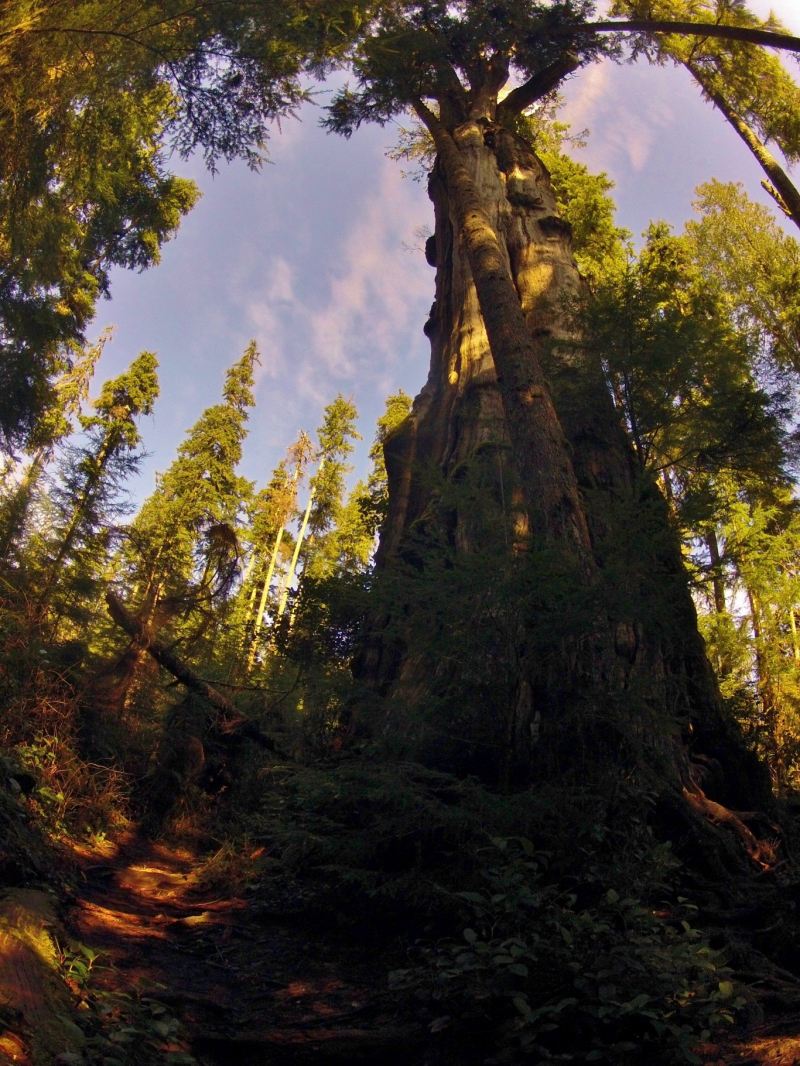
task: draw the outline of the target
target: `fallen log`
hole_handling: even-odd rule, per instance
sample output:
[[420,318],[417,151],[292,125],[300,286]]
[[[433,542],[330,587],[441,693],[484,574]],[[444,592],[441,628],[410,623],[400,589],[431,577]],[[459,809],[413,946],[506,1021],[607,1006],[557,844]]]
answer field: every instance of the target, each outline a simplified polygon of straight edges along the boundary
[[271,751],[277,751],[274,740],[262,731],[255,722],[242,716],[230,700],[209,683],[200,677],[171,650],[150,633],[144,623],[131,613],[113,591],[106,592],[106,601],[111,618],[145,651],[161,666],[174,676],[182,685],[200,696],[218,712],[212,730],[221,737],[246,738]]

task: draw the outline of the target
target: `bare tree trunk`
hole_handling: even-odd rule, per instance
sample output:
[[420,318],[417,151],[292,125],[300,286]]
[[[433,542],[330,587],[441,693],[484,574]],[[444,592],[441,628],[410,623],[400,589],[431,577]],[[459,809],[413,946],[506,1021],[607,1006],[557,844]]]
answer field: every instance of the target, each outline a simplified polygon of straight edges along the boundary
[[246,663],[246,673],[250,672],[254,663],[257,649],[258,636],[262,623],[269,593],[284,532],[284,525],[280,526],[274,542],[267,571],[263,584],[249,645]]
[[[279,602],[276,614],[276,622],[281,619],[285,611],[291,583],[294,578],[299,557],[308,525],[314,498],[313,483],[309,490],[309,496],[300,529],[298,533],[293,553],[283,589]],[[323,456],[318,472],[322,469],[325,460]]]
[[718,614],[724,614],[727,609],[721,556],[716,531],[712,529],[705,534],[706,546],[709,552],[715,609]]

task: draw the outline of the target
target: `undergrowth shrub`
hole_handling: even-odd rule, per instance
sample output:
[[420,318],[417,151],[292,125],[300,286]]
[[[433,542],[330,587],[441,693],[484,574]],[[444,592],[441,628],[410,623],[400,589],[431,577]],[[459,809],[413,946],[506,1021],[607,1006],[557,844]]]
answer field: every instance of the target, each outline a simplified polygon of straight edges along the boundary
[[35,781],[31,801],[45,831],[51,837],[93,829],[104,829],[116,823],[127,805],[129,782],[128,776],[113,765],[102,765],[83,758],[79,739],[80,693],[65,661],[64,647],[40,642],[34,630],[15,626],[13,618],[0,617],[0,634],[9,638],[0,655],[0,696],[3,712],[0,728],[0,748],[9,754]]
[[668,846],[656,842],[646,824],[647,805],[632,787],[620,787],[615,796],[549,787],[502,797],[476,783],[407,763],[372,766],[345,761],[336,767],[274,766],[264,774],[261,806],[239,851],[243,859],[258,855],[247,879],[253,892],[269,908],[282,892],[308,911],[363,938],[369,933],[395,961],[390,986],[426,1020],[446,1062],[503,1063],[558,1061],[621,1063],[692,1063],[691,1047],[707,1032],[732,1020],[740,1001],[723,958],[693,925],[695,907],[678,892],[680,865]]
[[[390,986],[413,995],[428,1011],[430,1030],[451,1046],[484,1041],[486,1057],[471,1061],[502,1063],[557,1061],[618,1064],[699,1062],[690,1049],[718,1026],[733,1022],[735,1008],[743,1006],[721,956],[691,924],[696,909],[683,897],[654,904],[645,901],[637,884],[626,893],[609,886],[609,870],[591,866],[576,887],[549,879],[549,858],[525,838],[494,838],[482,851],[482,890],[456,892],[453,898],[466,925],[459,935],[417,945],[411,953],[412,966],[390,973]],[[652,866],[670,867],[669,856],[655,845],[646,857]]]

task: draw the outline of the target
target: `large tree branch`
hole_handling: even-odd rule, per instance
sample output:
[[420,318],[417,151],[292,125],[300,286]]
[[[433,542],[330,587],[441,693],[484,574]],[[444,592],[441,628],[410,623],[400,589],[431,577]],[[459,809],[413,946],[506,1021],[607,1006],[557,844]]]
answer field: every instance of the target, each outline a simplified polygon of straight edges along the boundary
[[567,52],[550,66],[539,72],[523,84],[511,91],[505,99],[499,103],[497,110],[498,123],[515,117],[549,92],[556,88],[565,77],[579,68],[581,64],[579,57],[571,52]]
[[773,198],[779,207],[796,225],[800,230],[800,191],[777,160],[747,122],[729,103],[723,95],[708,82],[694,64],[688,62],[683,64],[696,80],[707,97],[722,114],[749,149],[769,180],[762,182],[763,187]]
[[168,648],[148,633],[146,624],[131,613],[113,591],[107,591],[106,601],[110,615],[115,622],[162,666],[184,685],[204,698],[217,710],[227,717],[236,718],[240,717],[233,704],[207,682],[203,681]]
[[633,20],[607,21],[573,26],[562,30],[548,31],[552,35],[577,36],[583,33],[594,34],[612,32],[639,32],[673,34],[685,36],[714,37],[797,52],[800,52],[800,37],[752,27],[745,27],[713,23],[702,23],[687,21],[673,21],[637,19]]

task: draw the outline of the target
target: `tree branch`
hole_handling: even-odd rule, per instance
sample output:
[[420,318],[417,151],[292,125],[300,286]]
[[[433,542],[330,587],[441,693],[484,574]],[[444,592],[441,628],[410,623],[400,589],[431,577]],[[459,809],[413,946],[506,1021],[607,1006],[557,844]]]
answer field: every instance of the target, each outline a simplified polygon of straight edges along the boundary
[[585,33],[594,34],[612,32],[639,32],[673,34],[688,36],[714,37],[781,49],[800,53],[800,37],[752,27],[745,27],[722,24],[699,23],[687,21],[669,21],[639,19],[635,20],[608,21],[584,24],[548,32],[552,35],[576,36]]
[[106,602],[112,619],[165,669],[187,688],[201,696],[218,712],[214,725],[215,732],[222,737],[246,737],[268,750],[277,751],[275,742],[262,731],[255,722],[242,716],[231,701],[205,680],[200,677],[168,648],[148,633],[146,625],[129,611],[115,593],[109,590],[106,595]]
[[510,92],[506,98],[499,103],[497,110],[498,122],[515,117],[542,97],[557,87],[565,77],[579,68],[581,64],[579,57],[571,52],[567,52],[550,66],[539,72],[523,84]]

